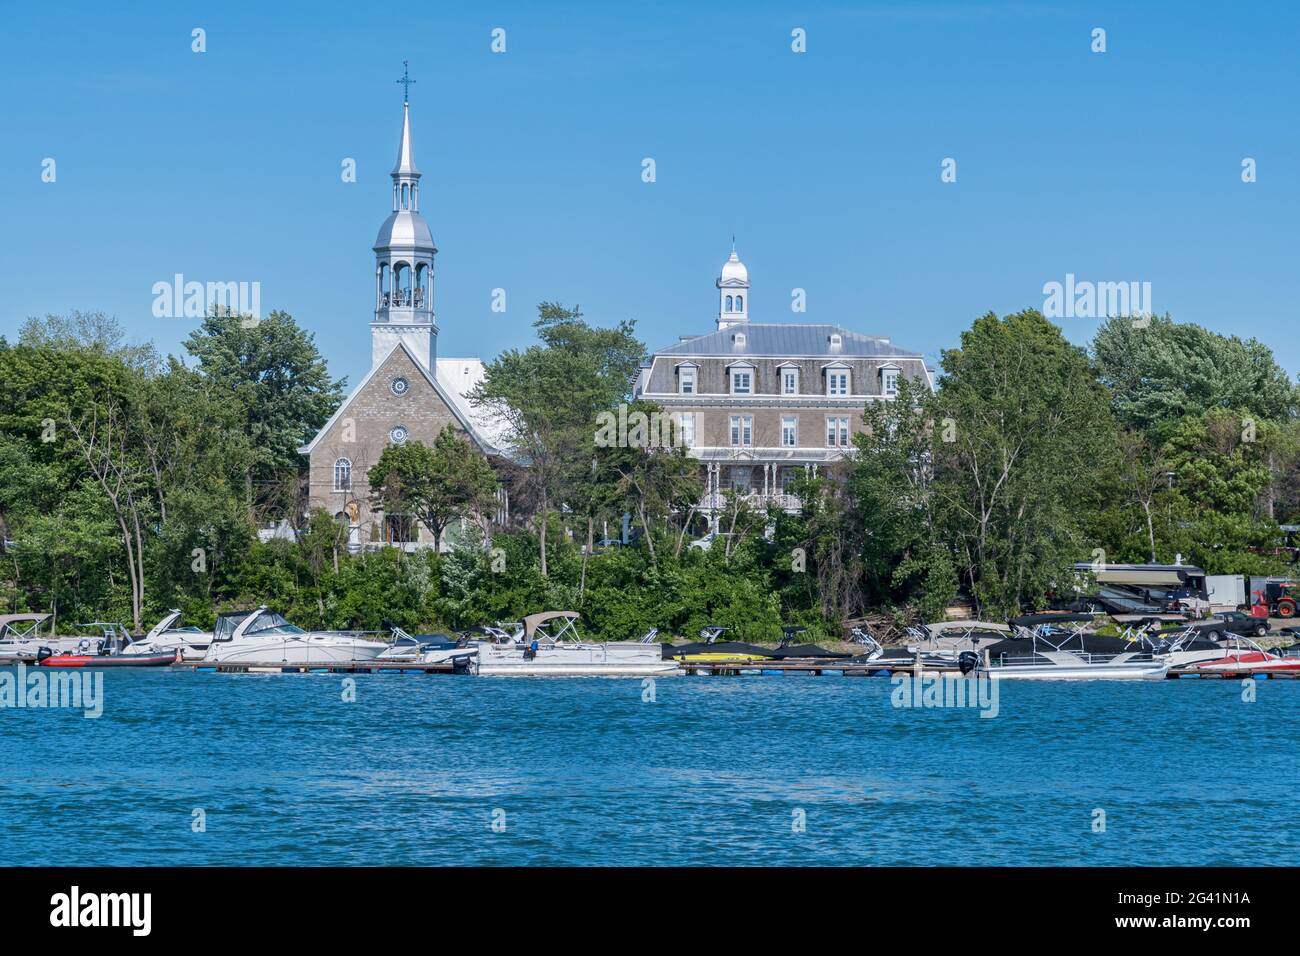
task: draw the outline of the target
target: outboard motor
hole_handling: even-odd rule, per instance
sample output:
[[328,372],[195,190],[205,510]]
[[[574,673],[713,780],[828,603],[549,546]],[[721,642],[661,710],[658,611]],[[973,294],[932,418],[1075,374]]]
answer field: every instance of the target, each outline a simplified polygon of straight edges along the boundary
[[53,652],[48,646],[42,645],[38,650],[36,657],[37,664],[39,665],[40,663],[53,656]]
[[957,659],[958,668],[963,675],[968,675],[978,668],[980,659],[977,652],[971,650],[961,651]]

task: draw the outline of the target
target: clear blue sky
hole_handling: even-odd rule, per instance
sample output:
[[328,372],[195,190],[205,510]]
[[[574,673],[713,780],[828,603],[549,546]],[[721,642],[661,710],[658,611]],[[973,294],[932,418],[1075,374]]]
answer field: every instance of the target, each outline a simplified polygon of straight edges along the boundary
[[[716,278],[734,231],[751,275],[753,320],[834,322],[938,356],[979,313],[1041,306],[1048,280],[1151,281],[1155,311],[1267,342],[1293,374],[1300,368],[1296,223],[1300,201],[1299,13],[1293,3],[538,3],[316,3],[304,4],[62,4],[6,3],[0,29],[0,333],[12,336],[27,315],[101,309],[117,316],[133,336],[176,352],[194,320],[153,318],[151,285],[181,271],[188,279],[260,281],[263,312],[284,308],[313,331],[333,370],[353,382],[368,368],[374,234],[387,213],[401,114],[401,60],[410,59],[416,158],[424,174],[422,205],[438,243],[436,300],[442,355],[491,355],[528,342],[538,300],[578,303],[598,323],[631,317],[652,348],[712,327]],[[1079,318],[1063,322],[1070,339],[1086,343],[1098,322]],[[808,313],[790,313],[791,288],[807,289]],[[940,183],[942,158],[958,160],[958,182]],[[790,52],[792,28],[806,28],[808,53]],[[1241,183],[1244,156],[1258,160],[1258,183]],[[207,30],[207,53],[191,53],[191,28]],[[490,311],[492,288],[507,289],[508,312]],[[507,30],[507,53],[490,52],[492,28]],[[1090,52],[1092,28],[1107,30],[1107,53]],[[343,158],[357,159],[358,183],[340,181]],[[57,159],[57,183],[40,182],[43,158]],[[658,182],[641,182],[641,159],[656,159]]]

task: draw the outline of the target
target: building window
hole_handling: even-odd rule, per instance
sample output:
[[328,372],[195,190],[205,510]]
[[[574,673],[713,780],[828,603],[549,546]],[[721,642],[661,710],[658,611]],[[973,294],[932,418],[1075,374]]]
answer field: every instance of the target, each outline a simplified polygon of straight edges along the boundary
[[746,343],[746,337],[744,333],[735,333],[733,337],[733,341],[735,345],[743,347]]
[[842,336],[838,333],[834,333],[829,336],[829,345],[833,348],[840,348],[842,345]]
[[390,385],[390,391],[396,396],[402,396],[409,390],[409,383],[407,379],[403,377],[398,377],[393,380]]
[[683,366],[679,370],[679,392],[682,394],[694,394],[696,391],[696,368]]
[[725,312],[733,312],[733,297],[729,295],[725,297]]
[[744,303],[743,296],[738,295],[735,299],[735,311],[740,312],[744,312]]
[[845,369],[829,369],[827,373],[827,395],[832,396],[847,396],[849,392],[849,371]]
[[352,462],[347,458],[338,458],[334,464],[333,471],[333,487],[335,492],[347,492],[352,490],[351,477]]
[[390,431],[389,436],[390,440],[393,444],[400,445],[404,444],[409,437],[409,433],[406,427],[402,425],[396,425]]
[[695,442],[695,413],[682,413],[679,417],[679,443],[684,447],[689,448],[694,446]]
[[889,397],[893,397],[897,395],[898,391],[898,369],[882,369],[881,373],[882,387],[882,395]]
[[747,494],[751,489],[752,469],[747,467],[734,467],[729,470],[729,483],[732,490],[741,494]]
[[795,416],[782,417],[781,436],[781,442],[783,447],[793,447],[797,446],[797,420]]
[[746,368],[735,368],[731,370],[731,393],[735,395],[748,395],[752,393],[752,369]]
[[791,368],[786,368],[781,371],[782,394],[789,395],[797,395],[799,391],[798,382],[799,377],[797,369]]
[[827,427],[827,447],[847,447],[849,443],[849,417],[828,417],[826,421]]
[[730,438],[732,446],[752,446],[752,432],[753,420],[752,416],[730,416]]

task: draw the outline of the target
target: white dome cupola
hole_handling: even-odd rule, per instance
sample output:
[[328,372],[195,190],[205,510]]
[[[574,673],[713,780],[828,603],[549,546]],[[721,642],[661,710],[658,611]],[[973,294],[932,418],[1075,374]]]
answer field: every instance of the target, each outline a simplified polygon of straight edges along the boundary
[[[403,123],[397,162],[391,174],[393,185],[392,211],[380,228],[373,247],[376,258],[375,275],[375,310],[372,325],[372,363],[377,366],[399,342],[405,342],[426,367],[432,369],[436,356],[437,325],[433,304],[435,246],[429,226],[419,211],[421,175],[414,162],[408,97],[404,96]],[[402,82],[408,91],[411,81],[404,71]]]
[[717,320],[718,330],[725,329],[734,324],[748,322],[749,281],[747,268],[739,259],[735,249],[735,241],[733,236],[730,256],[724,264],[716,284],[719,291],[719,311]]

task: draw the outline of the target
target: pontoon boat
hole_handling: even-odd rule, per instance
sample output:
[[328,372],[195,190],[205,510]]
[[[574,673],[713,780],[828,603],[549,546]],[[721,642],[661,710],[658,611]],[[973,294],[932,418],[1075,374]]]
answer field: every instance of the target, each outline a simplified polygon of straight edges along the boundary
[[471,661],[471,669],[481,675],[573,676],[655,676],[677,674],[679,670],[676,662],[664,659],[660,644],[654,641],[657,632],[652,630],[638,641],[612,642],[583,642],[576,630],[577,612],[554,610],[524,617],[522,631],[512,635],[503,634],[492,641],[479,642],[477,661]]
[[53,653],[74,652],[84,654],[99,654],[103,648],[103,640],[88,635],[70,636],[60,636],[40,633],[42,624],[50,618],[49,614],[30,613],[20,614],[0,615],[0,660],[36,659],[44,648]]

